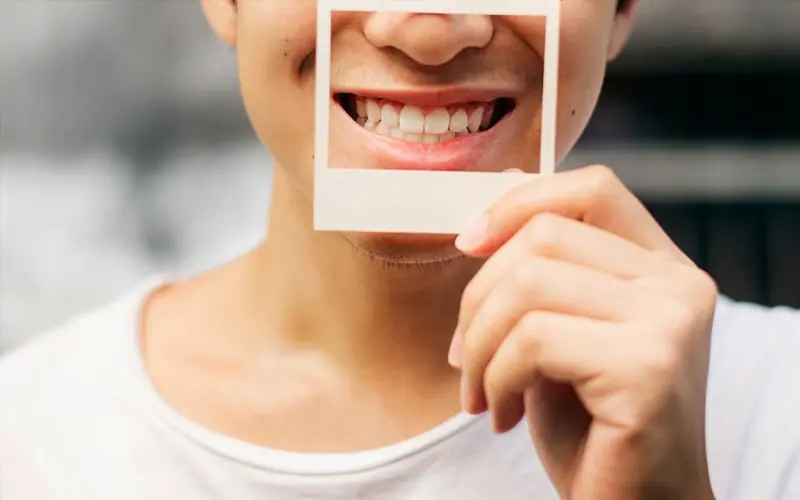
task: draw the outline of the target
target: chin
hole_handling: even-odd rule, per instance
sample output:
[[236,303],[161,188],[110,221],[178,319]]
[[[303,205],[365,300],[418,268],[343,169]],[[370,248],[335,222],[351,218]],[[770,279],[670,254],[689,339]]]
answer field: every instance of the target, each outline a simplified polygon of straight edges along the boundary
[[344,237],[357,249],[372,259],[388,265],[405,266],[438,265],[466,258],[454,245],[455,235],[405,234],[367,233],[345,233]]

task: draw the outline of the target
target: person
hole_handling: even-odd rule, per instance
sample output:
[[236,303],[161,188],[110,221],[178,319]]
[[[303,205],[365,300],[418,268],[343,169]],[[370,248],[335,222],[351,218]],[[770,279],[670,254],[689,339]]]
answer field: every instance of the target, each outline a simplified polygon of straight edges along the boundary
[[[800,497],[800,314],[796,310],[737,303],[719,295],[712,279],[687,259],[608,166],[592,166],[535,180],[509,191],[459,237],[313,231],[312,206],[315,1],[203,0],[203,10],[216,35],[236,49],[243,101],[258,137],[274,156],[274,186],[266,238],[238,259],[192,278],[153,277],[104,307],[84,314],[4,356],[0,365],[0,491],[3,500],[432,499],[687,499],[786,500]],[[511,16],[376,13],[335,13],[332,28],[331,156],[374,168],[392,168],[411,157],[423,168],[449,154],[455,168],[536,164],[541,104],[543,21]],[[562,3],[557,152],[561,160],[580,137],[599,96],[606,66],[624,47],[636,15],[637,0],[574,0]]]

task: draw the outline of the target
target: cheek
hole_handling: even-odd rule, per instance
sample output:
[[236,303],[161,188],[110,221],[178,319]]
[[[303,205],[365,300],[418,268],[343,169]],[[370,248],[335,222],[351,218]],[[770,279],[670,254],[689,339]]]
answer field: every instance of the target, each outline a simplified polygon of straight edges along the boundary
[[565,15],[560,44],[558,114],[559,144],[558,148],[562,157],[574,146],[587,124],[597,103],[601,91],[607,64],[607,51],[610,28],[600,26],[599,16],[577,16],[569,17]]
[[299,75],[298,70],[304,58],[313,50],[316,36],[315,6],[313,2],[295,0],[291,2],[276,1],[244,2],[247,8],[240,12],[236,46],[238,70],[243,103],[256,135],[273,156],[277,163],[303,176],[303,184],[310,184],[313,161],[314,86],[312,74]]

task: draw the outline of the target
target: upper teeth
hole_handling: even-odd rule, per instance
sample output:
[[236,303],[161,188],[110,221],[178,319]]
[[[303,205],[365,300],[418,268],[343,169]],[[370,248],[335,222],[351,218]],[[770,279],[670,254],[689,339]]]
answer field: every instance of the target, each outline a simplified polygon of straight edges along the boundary
[[356,97],[356,107],[358,121],[368,129],[397,138],[419,142],[437,142],[465,134],[477,132],[489,126],[493,107],[491,103],[456,106],[449,108],[441,107],[425,110],[415,106],[368,98]]

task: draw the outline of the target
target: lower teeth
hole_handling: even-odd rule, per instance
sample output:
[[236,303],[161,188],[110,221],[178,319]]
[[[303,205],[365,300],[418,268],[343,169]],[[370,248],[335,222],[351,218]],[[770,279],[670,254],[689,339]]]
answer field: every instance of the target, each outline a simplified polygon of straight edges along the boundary
[[468,131],[460,132],[448,132],[441,134],[422,134],[408,133],[397,127],[386,126],[381,122],[376,123],[367,121],[366,118],[361,117],[356,121],[363,127],[378,134],[409,142],[431,144],[442,142],[473,133]]

